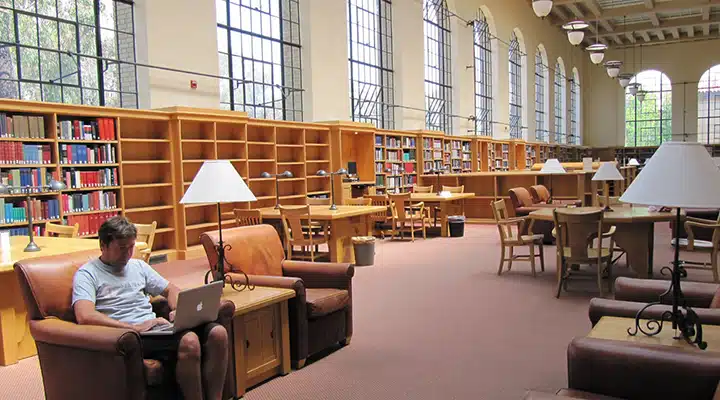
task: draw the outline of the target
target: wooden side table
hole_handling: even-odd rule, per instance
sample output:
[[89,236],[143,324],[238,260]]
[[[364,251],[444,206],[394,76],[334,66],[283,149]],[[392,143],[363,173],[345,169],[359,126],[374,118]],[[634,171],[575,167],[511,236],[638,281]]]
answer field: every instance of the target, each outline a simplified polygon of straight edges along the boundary
[[[627,329],[635,326],[635,318],[626,318],[605,316],[601,318],[588,335],[588,337],[601,339],[633,342],[641,344],[648,344],[666,346],[671,346],[688,350],[689,351],[705,351],[720,352],[720,326],[710,325],[703,325],[703,339],[707,342],[708,346],[706,350],[701,350],[686,341],[674,339],[675,332],[672,328],[672,324],[666,321],[661,332],[654,336],[648,336],[638,331],[637,335],[632,336],[627,333]],[[642,319],[641,323],[647,322]]]
[[263,287],[256,286],[254,290],[238,292],[229,287],[224,288],[223,298],[232,301],[236,308],[233,320],[234,365],[236,381],[236,394],[238,398],[243,396],[246,389],[276,375],[286,375],[291,371],[290,356],[288,306],[288,299],[295,297],[295,291],[290,289]]

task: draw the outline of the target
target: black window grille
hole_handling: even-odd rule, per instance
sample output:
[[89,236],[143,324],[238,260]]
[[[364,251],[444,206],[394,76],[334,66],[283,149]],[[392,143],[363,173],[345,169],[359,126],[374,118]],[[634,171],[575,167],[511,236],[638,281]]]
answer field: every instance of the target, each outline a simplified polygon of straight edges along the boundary
[[452,129],[451,114],[452,110],[451,59],[449,13],[445,0],[424,0],[423,4],[424,10],[425,58],[425,85],[426,129],[441,131],[450,134]]
[[492,119],[493,113],[492,106],[493,102],[492,91],[492,65],[491,36],[486,18],[480,11],[479,16],[473,23],[474,33],[474,68],[475,90],[475,135],[492,136]]

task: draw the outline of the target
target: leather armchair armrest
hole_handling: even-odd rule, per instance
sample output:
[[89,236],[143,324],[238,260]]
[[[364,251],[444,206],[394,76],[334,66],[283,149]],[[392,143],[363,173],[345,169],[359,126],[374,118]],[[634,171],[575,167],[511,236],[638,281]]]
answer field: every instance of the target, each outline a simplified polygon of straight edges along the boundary
[[[614,287],[615,291],[615,299],[619,300],[646,303],[658,301],[660,295],[666,291],[669,287],[670,282],[665,280],[657,280],[620,277],[616,279]],[[710,305],[714,296],[720,285],[708,283],[682,281],[681,287],[688,305],[695,308],[708,308]],[[667,296],[665,301],[668,305],[671,300],[671,296]]]
[[354,275],[354,268],[348,263],[319,263],[288,260],[283,260],[282,265],[284,275],[301,278],[306,288],[323,288],[350,289],[351,280]]
[[[599,298],[594,298],[590,300],[589,311],[589,318],[593,326],[604,316],[610,316],[630,318],[634,319],[638,311],[648,304],[644,302],[636,302],[622,301]],[[702,323],[710,325],[720,325],[720,309],[700,308],[693,308]],[[644,311],[643,315],[644,319],[654,318],[659,320],[664,312],[671,310],[671,306],[662,304],[650,307]]]
[[54,318],[49,318],[42,320],[33,320],[29,323],[32,334],[35,341],[71,348],[108,353],[123,354],[141,349],[140,335],[135,330],[91,325],[81,325]]
[[[716,389],[720,372],[720,357],[715,353],[704,351],[690,352],[686,350],[669,346],[648,345],[630,342],[589,338],[574,338],[567,349],[568,365],[568,382],[570,388],[608,396],[631,399],[644,398],[666,398],[711,399]],[[598,379],[598,371],[602,371],[602,379]],[[666,385],[657,382],[673,382]]]
[[[282,288],[295,290],[297,299],[301,297],[304,301],[305,295],[305,285],[301,278],[286,276],[258,275],[248,275],[248,278],[251,284],[259,286]],[[237,282],[245,282],[244,275],[230,272],[229,275]]]
[[539,210],[542,207],[518,207],[516,208],[515,209],[515,214],[519,217],[523,216],[527,216],[531,212]]

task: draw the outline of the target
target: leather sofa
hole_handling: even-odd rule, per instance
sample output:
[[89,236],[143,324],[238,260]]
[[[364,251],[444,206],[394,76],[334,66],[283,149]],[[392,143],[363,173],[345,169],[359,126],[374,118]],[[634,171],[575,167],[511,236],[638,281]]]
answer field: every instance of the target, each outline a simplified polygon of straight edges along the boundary
[[579,207],[582,206],[582,200],[574,199],[563,200],[559,200],[555,199],[550,202],[551,195],[548,189],[543,185],[532,185],[529,189],[534,204],[551,204],[560,206],[565,205],[574,205]]
[[[46,399],[51,400],[95,400],[176,399],[180,396],[171,367],[152,359],[143,359],[140,335],[132,330],[99,326],[81,326],[76,323],[71,303],[73,277],[78,268],[88,261],[100,255],[99,249],[61,255],[35,258],[17,262],[14,268],[28,312],[30,331],[36,343]],[[207,266],[207,260],[175,261],[161,264],[159,269],[165,271],[199,270],[201,278]],[[231,323],[235,308],[232,302],[223,300],[217,321],[231,333]],[[168,300],[157,296],[152,302],[154,310],[161,316],[167,317],[169,313]],[[228,367],[223,398],[235,397],[234,375]],[[164,275],[168,279],[173,281],[173,276]],[[232,356],[232,346],[229,350]]]
[[[509,195],[515,215],[519,217],[527,215],[534,211],[544,208],[555,208],[559,207],[558,205],[541,203],[535,203],[528,189],[521,187],[517,187],[509,190]],[[554,240],[552,234],[552,230],[554,225],[552,221],[547,221],[535,220],[532,229],[533,233],[538,234],[543,234],[543,244],[552,244]],[[520,233],[522,234],[527,234],[527,229]]]
[[597,400],[620,399],[651,399],[655,400],[670,399],[712,399],[717,389],[720,372],[720,354],[708,351],[690,351],[669,346],[648,345],[619,341],[588,338],[574,338],[567,348],[568,370],[568,388],[562,389],[555,394],[536,392],[528,392],[524,399],[576,399]]
[[[589,313],[590,322],[594,326],[602,316],[612,316],[634,318],[638,311],[648,303],[658,301],[660,295],[669,289],[670,282],[665,280],[640,279],[621,277],[616,279],[614,287],[615,293],[615,299],[594,298],[590,300]],[[701,323],[713,325],[720,325],[720,285],[708,283],[681,281],[681,287],[687,303],[699,316]],[[662,304],[648,308],[644,313],[648,318],[660,318],[663,313],[671,309],[671,296],[666,296]]]
[[[338,344],[345,345],[349,343],[352,335],[352,289],[351,284],[355,269],[348,263],[323,263],[286,260],[278,232],[271,225],[260,225],[239,227],[223,230],[223,242],[230,246],[225,252],[227,262],[225,266],[226,271],[234,280],[244,282],[245,278],[237,269],[242,269],[248,276],[249,282],[255,285],[286,288],[295,290],[296,296],[289,300],[289,320],[291,359],[297,368],[303,368],[307,357]],[[215,248],[218,241],[218,231],[204,232],[201,237],[210,265],[216,266],[218,258]]]

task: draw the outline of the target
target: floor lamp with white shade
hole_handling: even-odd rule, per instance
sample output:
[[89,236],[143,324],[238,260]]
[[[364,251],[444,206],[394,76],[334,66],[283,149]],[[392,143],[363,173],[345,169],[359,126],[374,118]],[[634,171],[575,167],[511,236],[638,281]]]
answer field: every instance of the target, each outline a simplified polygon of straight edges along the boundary
[[[681,208],[720,208],[720,171],[702,144],[686,142],[665,142],[657,150],[620,198],[620,201],[634,204],[653,205],[674,208],[676,213],[675,226],[675,237],[680,238]],[[703,350],[708,344],[702,340],[702,327],[696,313],[685,305],[685,299],[680,286],[680,279],[688,274],[679,258],[679,246],[675,245],[674,258],[671,269],[667,267],[662,268],[661,273],[671,273],[671,282],[668,290],[661,295],[658,302],[648,304],[636,314],[635,327],[627,329],[630,335],[636,335],[639,331],[646,335],[651,336],[658,334],[662,329],[664,321],[671,321],[673,329],[679,330],[680,334],[676,339],[682,339],[695,344]],[[651,320],[641,324],[645,309],[660,304],[666,296],[672,296],[672,310],[663,314],[660,320]]]
[[553,195],[552,182],[552,175],[557,174],[565,174],[566,171],[559,161],[558,159],[553,158],[547,160],[543,165],[542,170],[541,168],[540,173],[549,174],[550,186],[549,193],[550,191],[550,197],[548,201],[551,204]]
[[235,282],[231,276],[225,274],[225,249],[229,250],[230,246],[224,243],[222,237],[222,228],[221,203],[231,203],[256,201],[256,198],[229,160],[206,160],[202,165],[180,202],[182,204],[196,204],[217,203],[217,209],[219,240],[215,247],[218,254],[218,261],[216,266],[210,266],[210,270],[205,274],[205,283],[208,283],[208,279],[211,275],[213,281],[222,281],[223,285],[227,282],[234,290],[241,291],[245,289],[253,290],[254,286],[250,285],[246,274],[236,266],[233,271],[245,275],[245,282]]

